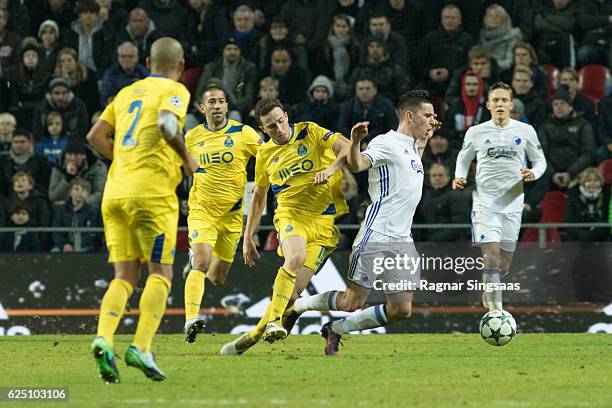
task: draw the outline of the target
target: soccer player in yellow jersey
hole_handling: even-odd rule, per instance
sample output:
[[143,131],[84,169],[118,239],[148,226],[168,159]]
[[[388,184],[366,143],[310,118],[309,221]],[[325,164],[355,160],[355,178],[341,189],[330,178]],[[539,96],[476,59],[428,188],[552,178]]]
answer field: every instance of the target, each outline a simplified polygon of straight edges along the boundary
[[275,281],[271,303],[255,329],[224,345],[221,351],[222,355],[241,354],[261,339],[270,342],[285,338],[290,327],[284,328],[282,318],[291,302],[296,299],[338,244],[339,232],[334,223],[335,217],[348,211],[348,207],[341,193],[342,176],[340,171],[336,171],[346,163],[346,153],[344,149],[348,141],[341,135],[323,128],[312,122],[290,123],[282,104],[277,99],[264,99],[257,103],[254,111],[263,132],[270,136],[270,140],[260,147],[256,160],[255,187],[244,234],[243,253],[246,265],[254,266],[253,255],[259,256],[252,236],[260,220],[269,187],[276,194],[278,206],[275,212],[274,224],[279,236],[279,254],[285,258],[283,266],[279,268]]
[[186,151],[181,132],[191,94],[178,81],[184,66],[183,52],[180,42],[164,36],[153,43],[147,62],[152,74],[148,77],[122,89],[104,111],[87,136],[91,145],[112,161],[106,183],[101,207],[110,262],[114,264],[115,274],[101,303],[97,335],[91,346],[100,377],[108,383],[120,383],[120,376],[114,360],[113,337],[134,287],[138,282],[141,262],[146,260],[149,275],[140,299],[140,315],[134,339],[125,356],[126,365],[138,368],[149,378],[156,381],[165,380],[165,375],[157,366],[151,352],[152,339],[163,316],[171,285],[178,217],[178,201],[174,191],[181,178],[180,166],[182,161],[186,174],[191,175],[199,165]]
[[242,202],[246,180],[246,169],[249,159],[257,154],[260,143],[260,137],[253,128],[232,120],[227,120],[228,104],[224,91],[216,86],[210,86],[204,91],[200,106],[205,116],[205,123],[192,129],[186,134],[185,141],[188,153],[198,160],[199,168],[195,175],[189,198],[189,237],[192,255],[192,268],[187,277],[185,285],[185,326],[186,342],[191,343],[195,342],[196,336],[204,328],[204,321],[198,318],[207,278],[215,287],[223,284],[231,267],[238,243],[242,234],[243,217]]

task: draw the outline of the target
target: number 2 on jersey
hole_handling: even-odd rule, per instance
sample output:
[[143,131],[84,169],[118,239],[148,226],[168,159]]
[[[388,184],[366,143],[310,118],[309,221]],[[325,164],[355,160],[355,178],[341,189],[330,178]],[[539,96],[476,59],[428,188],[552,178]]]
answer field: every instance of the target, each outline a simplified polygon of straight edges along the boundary
[[132,122],[130,127],[124,137],[122,142],[122,146],[129,147],[137,145],[137,138],[133,137],[133,133],[140,118],[142,109],[142,100],[135,100],[129,105],[128,113],[132,114],[136,110],[137,110],[136,114]]

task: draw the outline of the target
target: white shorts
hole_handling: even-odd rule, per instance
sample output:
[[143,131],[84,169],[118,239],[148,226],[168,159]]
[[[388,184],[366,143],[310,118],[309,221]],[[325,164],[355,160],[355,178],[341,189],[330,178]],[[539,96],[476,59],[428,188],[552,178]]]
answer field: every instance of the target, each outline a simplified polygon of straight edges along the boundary
[[510,252],[514,252],[516,248],[516,244],[518,240],[521,224],[522,212],[502,213],[483,211],[472,211],[472,236],[474,245],[477,246],[484,243],[499,243],[501,248],[505,251]]

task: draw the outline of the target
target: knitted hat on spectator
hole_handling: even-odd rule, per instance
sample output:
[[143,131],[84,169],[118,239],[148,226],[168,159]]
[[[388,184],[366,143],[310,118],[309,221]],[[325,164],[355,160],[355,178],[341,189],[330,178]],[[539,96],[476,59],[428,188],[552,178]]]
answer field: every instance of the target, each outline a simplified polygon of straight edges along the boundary
[[228,45],[234,45],[240,49],[240,46],[233,37],[228,38],[224,44],[222,49],[226,49],[224,48]]
[[557,100],[562,100],[571,105],[571,97],[567,86],[565,85],[561,85],[557,91],[555,93],[551,101],[551,102]]
[[67,89],[70,90],[69,84],[65,77],[55,77],[50,81],[48,89],[50,91],[52,91],[55,87],[59,86],[63,86]]
[[64,150],[65,153],[73,153],[86,155],[86,151],[85,147],[83,143],[75,140],[73,140],[68,142]]
[[20,53],[20,54],[23,58],[23,55],[28,51],[35,51],[38,55],[40,59],[41,56],[41,51],[39,47],[35,44],[31,43],[28,43],[22,47]]
[[59,39],[60,34],[60,30],[58,25],[54,20],[48,19],[44,21],[43,21],[40,26],[38,32],[38,37],[40,38],[42,34],[43,29],[47,27],[50,27],[54,29],[56,33],[56,37],[58,37]]
[[375,42],[377,42],[384,50],[386,54],[387,52],[387,44],[386,44],[384,36],[381,34],[375,34],[370,36],[366,39],[365,46],[368,47],[370,43]]
[[525,106],[523,102],[519,99],[518,98],[514,98],[512,102],[513,102],[513,104],[512,111],[517,112],[522,117],[526,116],[525,115]]

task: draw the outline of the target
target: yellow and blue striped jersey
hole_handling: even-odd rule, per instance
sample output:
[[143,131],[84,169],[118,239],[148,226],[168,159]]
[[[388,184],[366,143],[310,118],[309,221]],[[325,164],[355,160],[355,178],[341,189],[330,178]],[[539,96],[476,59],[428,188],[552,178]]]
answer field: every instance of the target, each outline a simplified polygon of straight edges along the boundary
[[242,208],[242,199],[247,178],[246,173],[247,164],[250,158],[256,156],[261,141],[259,136],[253,128],[233,120],[228,120],[223,128],[217,131],[212,131],[203,124],[187,132],[185,139],[187,151],[199,162],[199,169],[194,175],[194,180],[189,197],[189,211],[200,210],[212,216],[220,216],[232,211]]
[[100,118],[115,128],[113,157],[105,187],[104,199],[139,197],[162,197],[174,195],[176,187],[181,179],[180,165],[181,161],[178,155],[163,138],[157,128],[157,115],[162,110],[170,111],[177,115],[181,128],[184,122],[190,98],[188,90],[181,84],[167,77],[153,75],[123,88],[106,108]]
[[313,185],[316,173],[328,167],[337,158],[332,148],[335,141],[339,134],[323,128],[313,122],[300,122],[291,124],[292,137],[287,144],[279,145],[270,140],[261,146],[258,153],[256,162],[255,181],[256,185],[264,188],[270,186],[272,190],[277,196],[277,202],[278,206],[275,214],[281,217],[290,216],[295,212],[317,217],[335,217],[348,212],[348,206],[342,195],[341,187],[342,183],[342,174],[338,170],[327,184],[317,186]]

